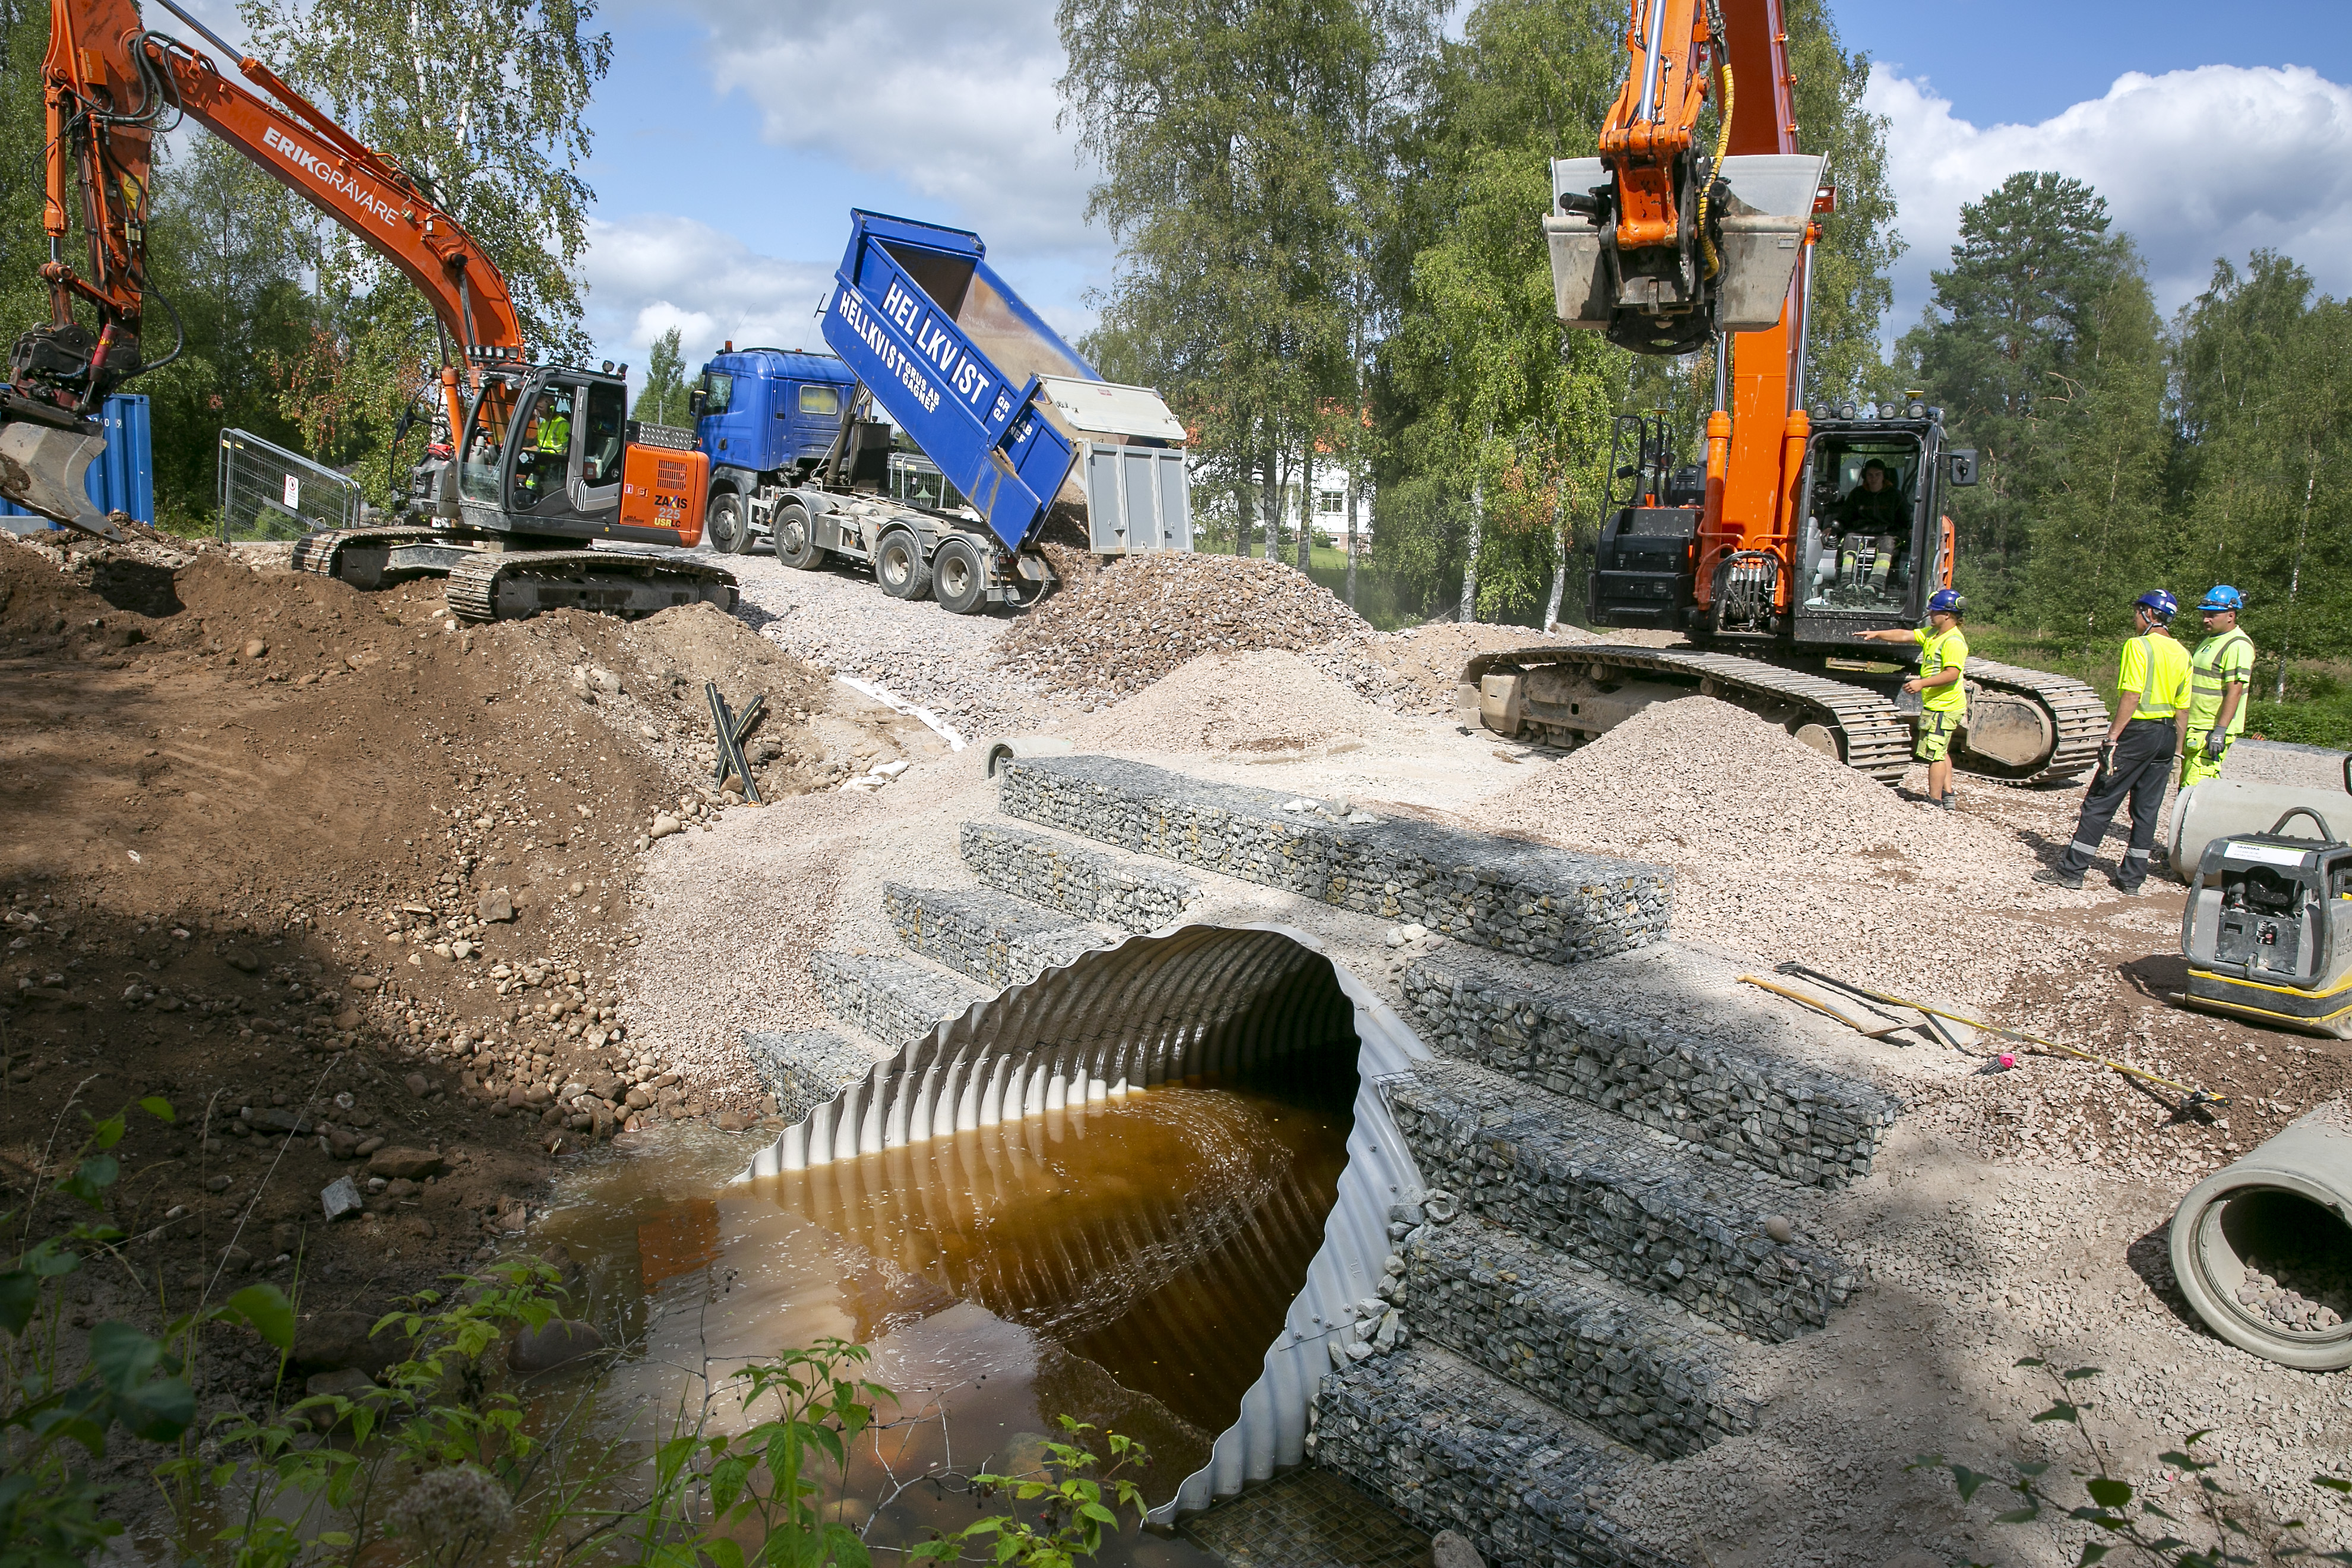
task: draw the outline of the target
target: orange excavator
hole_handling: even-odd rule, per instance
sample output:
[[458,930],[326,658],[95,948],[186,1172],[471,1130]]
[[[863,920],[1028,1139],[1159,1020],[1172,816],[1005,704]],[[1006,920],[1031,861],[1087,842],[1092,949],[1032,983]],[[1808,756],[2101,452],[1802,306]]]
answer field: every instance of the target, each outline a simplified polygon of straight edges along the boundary
[[[1560,323],[1646,355],[1715,354],[1714,396],[1701,465],[1683,466],[1665,417],[1620,416],[1586,598],[1591,624],[1680,634],[1681,645],[1542,647],[1481,656],[1465,669],[1464,696],[1496,731],[1575,746],[1653,703],[1702,691],[1750,710],[1817,748],[1891,784],[1906,770],[1916,709],[1898,690],[1907,672],[1885,665],[1857,633],[1920,624],[1928,594],[1951,584],[1956,539],[1943,503],[1948,487],[1975,483],[1976,454],[1947,445],[1941,412],[1914,394],[1898,403],[1806,406],[1804,394],[1813,251],[1836,197],[1822,156],[1801,151],[1780,0],[1633,0],[1627,77],[1601,134],[1599,157],[1553,162],[1554,208],[1544,219]],[[1968,662],[1969,719],[1951,752],[1959,768],[2010,783],[2066,778],[2094,765],[2108,713],[2092,688],[2063,678],[1974,658]],[[1712,146],[1700,140],[1703,110],[1716,107]]]
[[437,398],[450,439],[421,474],[420,525],[314,532],[297,544],[295,564],[368,588],[418,576],[446,575],[451,609],[470,621],[513,618],[566,605],[632,616],[697,601],[732,609],[737,589],[731,574],[682,556],[591,548],[598,541],[690,547],[700,539],[709,470],[691,434],[627,420],[625,373],[536,364],[503,278],[478,244],[440,205],[427,181],[360,142],[259,61],[240,54],[172,0],[162,4],[236,63],[240,83],[202,50],[145,27],[131,0],[52,0],[50,41],[44,67],[47,258],[39,270],[51,300],[50,321],[18,336],[0,400],[0,493],[50,520],[110,538],[120,531],[86,499],[83,476],[103,445],[94,416],[105,396],[177,353],[147,357],[148,298],[172,307],[146,275],[152,138],[184,117],[196,121],[391,261],[431,303],[444,342]]

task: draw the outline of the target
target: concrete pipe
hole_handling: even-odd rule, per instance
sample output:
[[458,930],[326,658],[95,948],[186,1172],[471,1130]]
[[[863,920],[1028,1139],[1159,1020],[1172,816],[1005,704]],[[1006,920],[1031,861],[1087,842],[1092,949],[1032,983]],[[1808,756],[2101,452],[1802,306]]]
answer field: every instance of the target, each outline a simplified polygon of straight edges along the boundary
[[[2167,854],[2173,877],[2184,883],[2194,880],[2207,845],[2218,837],[2269,832],[2288,811],[2302,808],[2317,813],[2337,842],[2352,835],[2352,795],[2324,789],[2247,784],[2216,780],[2199,784],[2179,794],[2173,807]],[[2308,837],[2316,832],[2309,817],[2298,817],[2286,826],[2289,833]]]
[[1025,736],[990,742],[984,749],[985,776],[994,779],[1006,760],[1029,757],[1074,754],[1075,743],[1066,739],[1045,736]]
[[2352,1366],[2352,1109],[2338,1100],[2315,1108],[2227,1168],[2201,1182],[2184,1197],[2170,1225],[2169,1254],[2176,1279],[2192,1308],[2222,1339],[2267,1360],[2301,1370],[2329,1371]]

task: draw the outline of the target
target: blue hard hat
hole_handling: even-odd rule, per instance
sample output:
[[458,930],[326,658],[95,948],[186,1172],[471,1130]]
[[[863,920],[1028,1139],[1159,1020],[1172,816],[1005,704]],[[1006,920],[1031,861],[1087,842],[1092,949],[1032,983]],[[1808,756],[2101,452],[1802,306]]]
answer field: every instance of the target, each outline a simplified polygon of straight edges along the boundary
[[2209,589],[2198,607],[2202,612],[2235,612],[2242,610],[2244,604],[2244,595],[2232,585],[2218,584]]
[[1937,591],[1928,599],[1927,607],[1929,614],[1941,613],[1959,614],[1964,605],[1963,596],[1956,590],[1946,588]]
[[2136,605],[2145,608],[2160,622],[2168,623],[2177,615],[2179,606],[2176,598],[2168,592],[2160,589],[2143,594],[2135,602]]

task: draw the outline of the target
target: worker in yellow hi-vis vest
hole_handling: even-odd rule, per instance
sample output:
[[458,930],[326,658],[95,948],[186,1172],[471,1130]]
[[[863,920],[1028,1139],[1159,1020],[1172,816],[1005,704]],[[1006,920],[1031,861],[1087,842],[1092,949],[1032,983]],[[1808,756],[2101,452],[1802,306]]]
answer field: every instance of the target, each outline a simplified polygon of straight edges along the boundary
[[2218,777],[2229,747],[2242,731],[2254,661],[2254,645],[2238,625],[2244,596],[2231,585],[2212,586],[2197,607],[2202,615],[2207,635],[2191,658],[2192,694],[2186,727],[2179,784],[2183,788]]
[[2118,680],[2119,703],[2071,841],[2057,868],[2037,874],[2036,879],[2078,889],[2116,810],[2128,799],[2133,821],[2129,845],[2111,879],[2117,892],[2136,896],[2146,878],[2162,804],[2190,699],[2191,675],[2189,656],[2168,630],[2179,606],[2170,593],[2156,589],[2136,599],[2133,611],[2136,634],[2124,646]]

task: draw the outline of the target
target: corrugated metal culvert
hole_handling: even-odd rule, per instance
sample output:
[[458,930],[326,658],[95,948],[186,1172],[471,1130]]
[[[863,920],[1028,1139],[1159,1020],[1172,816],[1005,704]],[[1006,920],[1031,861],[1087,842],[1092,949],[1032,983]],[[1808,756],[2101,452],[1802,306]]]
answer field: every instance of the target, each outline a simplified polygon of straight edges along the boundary
[[[1304,1459],[1308,1406],[1331,1358],[1328,1344],[1381,1283],[1392,1208],[1418,1202],[1423,1183],[1387,1109],[1381,1083],[1430,1055],[1398,1015],[1304,932],[1276,925],[1192,926],[1098,950],[983,1003],[898,1052],[783,1134],[751,1163],[743,1179],[822,1167],[928,1140],[1190,1079],[1228,1078],[1270,1067],[1353,1075],[1356,1085],[1347,1162],[1318,1247],[1234,1419],[1215,1438],[1210,1461],[1153,1513],[1162,1523]],[[1083,1271],[1123,1267],[1118,1254],[1006,1260],[999,1282],[1039,1268],[1068,1277],[1061,1288],[1083,1292]],[[1275,1223],[1306,1225],[1313,1216],[1284,1212]],[[1000,1282],[1008,1307],[1025,1292]],[[887,1161],[853,1179],[870,1182]]]

